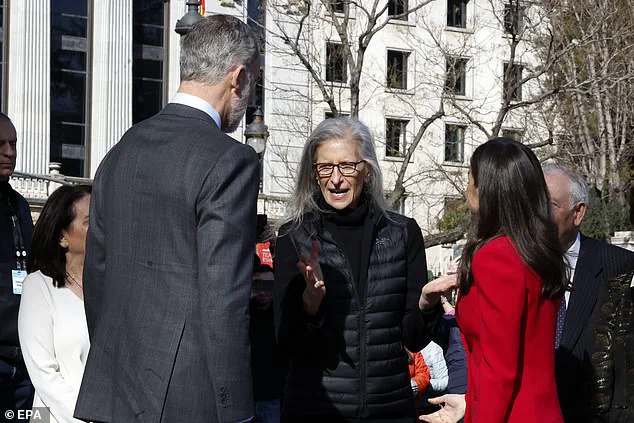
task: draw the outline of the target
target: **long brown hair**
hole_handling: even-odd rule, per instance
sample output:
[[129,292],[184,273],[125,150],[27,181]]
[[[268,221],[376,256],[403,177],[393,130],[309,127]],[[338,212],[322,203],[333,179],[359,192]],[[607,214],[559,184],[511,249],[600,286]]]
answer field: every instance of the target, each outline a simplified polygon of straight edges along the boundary
[[547,188],[540,164],[534,153],[526,146],[510,138],[500,137],[492,139],[478,147],[471,157],[470,170],[478,191],[479,208],[472,236],[464,248],[458,274],[461,294],[466,295],[473,283],[472,264],[474,255],[479,248],[489,241],[499,236],[505,235],[509,237],[524,263],[532,269],[542,280],[542,296],[550,299],[560,297],[564,292],[568,283],[563,250],[557,238],[557,231],[549,212],[549,198]]

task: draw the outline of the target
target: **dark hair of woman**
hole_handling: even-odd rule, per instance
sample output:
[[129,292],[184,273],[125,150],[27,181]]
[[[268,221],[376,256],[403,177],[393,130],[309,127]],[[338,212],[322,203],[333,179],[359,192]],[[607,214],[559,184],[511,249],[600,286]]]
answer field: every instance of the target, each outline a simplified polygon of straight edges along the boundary
[[91,185],[75,185],[73,186],[62,186],[56,189],[48,198],[38,219],[33,231],[31,245],[31,253],[27,261],[27,267],[30,272],[40,271],[53,279],[53,284],[57,287],[64,287],[66,277],[66,262],[65,249],[59,245],[63,230],[67,230],[75,217],[75,204],[80,200],[91,193]]
[[548,191],[540,164],[534,153],[526,146],[510,138],[499,137],[492,139],[478,147],[472,155],[470,163],[470,171],[478,191],[479,206],[472,235],[464,248],[458,273],[461,295],[467,294],[473,282],[472,265],[473,258],[478,249],[494,238],[505,235],[509,237],[524,263],[542,279],[542,296],[551,299],[562,296],[568,284],[564,259],[564,253],[558,239],[555,225],[551,219]]

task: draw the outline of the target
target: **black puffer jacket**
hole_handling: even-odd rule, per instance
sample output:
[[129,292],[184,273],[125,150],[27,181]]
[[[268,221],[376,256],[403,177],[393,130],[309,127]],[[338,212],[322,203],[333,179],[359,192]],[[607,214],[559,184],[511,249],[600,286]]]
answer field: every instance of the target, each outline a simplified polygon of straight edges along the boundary
[[634,275],[634,270],[607,280],[607,295],[600,307],[601,313],[595,331],[595,342],[594,351],[589,359],[590,373],[596,375],[588,388],[590,392],[590,400],[588,413],[589,421],[600,423],[634,423],[634,310],[633,293],[630,284]]
[[[373,230],[367,263],[367,278],[365,284],[356,284],[350,264],[344,252],[323,222],[323,217],[310,215],[306,216],[301,226],[289,232],[289,226],[281,227],[275,262],[276,274],[275,302],[278,312],[276,316],[280,346],[288,355],[288,370],[283,401],[283,414],[287,420],[307,421],[311,417],[338,417],[350,421],[414,421],[414,405],[406,354],[403,345],[417,352],[427,343],[435,315],[426,320],[408,298],[419,295],[425,280],[408,281],[408,230],[415,222],[408,218],[392,213],[385,217],[372,210],[366,218],[371,220]],[[309,246],[315,238],[321,244],[319,259],[327,289],[327,293],[316,316],[309,316],[303,311],[302,296],[305,283],[295,266],[298,250]],[[419,228],[414,226],[418,231],[424,268],[424,250]],[[357,292],[360,285],[364,292]]]

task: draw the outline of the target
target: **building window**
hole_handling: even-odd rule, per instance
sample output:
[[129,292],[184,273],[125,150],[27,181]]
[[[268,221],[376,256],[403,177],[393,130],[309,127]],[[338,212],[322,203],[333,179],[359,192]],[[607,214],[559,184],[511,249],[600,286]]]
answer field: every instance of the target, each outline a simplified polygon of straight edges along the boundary
[[330,9],[332,13],[345,13],[347,4],[346,5],[346,0],[329,0]]
[[447,0],[447,26],[452,27],[462,28],[466,28],[467,16],[467,6],[468,0]]
[[133,124],[148,118],[159,112],[165,104],[166,74],[167,70],[165,64],[165,8],[163,0],[134,0],[133,5],[133,102],[132,108]]
[[85,176],[88,172],[86,157],[86,145],[88,126],[87,115],[88,93],[88,80],[87,73],[89,53],[89,11],[88,0],[51,0],[51,63],[50,146],[50,161],[62,163],[61,173],[71,176]]
[[335,115],[332,111],[326,111],[324,116],[324,120],[326,119],[330,119],[336,117],[348,117],[349,115],[348,113],[344,113],[338,112],[336,116]]
[[386,83],[388,88],[397,89],[407,89],[407,77],[409,52],[398,51],[394,50],[387,50],[387,78]]
[[509,34],[513,34],[517,35],[523,30],[524,24],[525,8],[520,6],[519,0],[514,1],[516,2],[505,4],[504,9],[504,27],[505,33]]
[[446,92],[456,95],[464,96],[466,93],[466,72],[468,59],[456,57],[447,57],[446,62],[446,73],[445,86]]
[[343,45],[339,43],[328,42],[326,46],[326,80],[332,82],[339,82],[343,83],[347,82],[347,69]]
[[521,142],[523,137],[523,132],[522,130],[514,129],[502,129],[502,136],[505,137],[513,139],[519,142]]
[[522,83],[521,85],[522,78],[523,66],[518,64],[511,64],[505,63],[503,68],[504,74],[504,98],[511,101],[522,101]]
[[407,13],[408,9],[408,0],[388,0],[388,18],[395,19],[407,21],[408,19]]
[[409,121],[408,120],[392,119],[386,119],[386,157],[403,157],[407,146],[406,139],[406,128]]
[[466,126],[450,124],[446,124],[445,129],[445,153],[444,162],[453,162],[462,163],[464,159],[464,141]]

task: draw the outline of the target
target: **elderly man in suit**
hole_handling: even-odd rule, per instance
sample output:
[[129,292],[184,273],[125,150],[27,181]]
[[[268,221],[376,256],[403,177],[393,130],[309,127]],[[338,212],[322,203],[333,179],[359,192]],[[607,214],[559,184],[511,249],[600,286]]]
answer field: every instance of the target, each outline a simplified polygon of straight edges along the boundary
[[256,226],[256,202],[258,187],[258,159],[254,151],[225,134],[236,129],[244,113],[259,70],[260,50],[256,34],[237,18],[217,15],[199,21],[181,41],[181,85],[174,99],[158,114],[132,127],[106,156],[95,175],[84,274],[85,306],[91,346],[75,412],[77,419],[99,422],[239,422],[249,420],[254,414],[251,383],[248,310]]
[[563,248],[567,251],[566,255],[569,265],[571,286],[562,301],[557,320],[556,353],[556,371],[559,399],[565,421],[572,423],[582,423],[589,422],[590,416],[587,407],[590,403],[591,387],[596,381],[596,371],[590,364],[595,342],[595,327],[601,313],[600,307],[607,294],[606,281],[610,278],[634,269],[634,253],[582,235],[580,229],[588,204],[588,189],[584,180],[576,173],[559,164],[544,165],[544,172],[550,195],[553,219],[556,223]]

